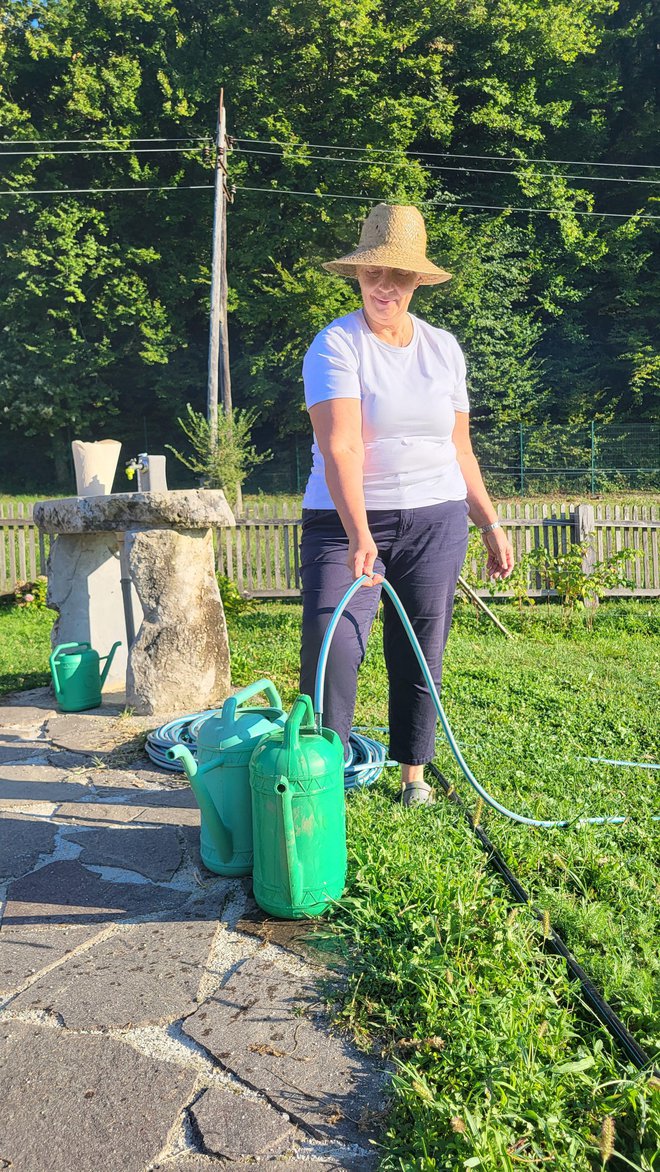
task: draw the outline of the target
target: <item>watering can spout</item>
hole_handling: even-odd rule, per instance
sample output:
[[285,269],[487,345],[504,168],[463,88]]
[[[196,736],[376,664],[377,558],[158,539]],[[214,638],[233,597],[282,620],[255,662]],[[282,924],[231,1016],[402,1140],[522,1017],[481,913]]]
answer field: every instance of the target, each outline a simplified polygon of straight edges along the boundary
[[116,651],[121,644],[121,641],[117,641],[113,645],[109,653],[105,658],[106,662],[100,677],[100,687],[103,688],[106,679]]
[[176,745],[167,751],[166,757],[171,761],[181,760],[197,802],[222,861],[227,864],[232,860],[234,849],[231,832],[222,820],[206,785],[202,780],[202,775],[219,765],[217,759],[199,767],[189,750],[185,746]]

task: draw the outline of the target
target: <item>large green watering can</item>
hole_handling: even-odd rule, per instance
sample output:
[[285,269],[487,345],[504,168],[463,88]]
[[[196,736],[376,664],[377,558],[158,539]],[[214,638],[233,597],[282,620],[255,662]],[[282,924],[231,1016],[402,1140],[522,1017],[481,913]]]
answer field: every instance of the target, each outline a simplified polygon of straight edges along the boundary
[[105,667],[100,671],[101,658],[88,642],[62,644],[57,646],[49,657],[52,678],[57,701],[61,709],[66,712],[77,712],[101,706],[102,699],[102,689],[116,651],[121,644],[118,640],[105,658]]
[[[181,759],[201,812],[200,854],[206,868],[225,876],[240,876],[251,874],[253,859],[252,814],[249,778],[249,761],[255,746],[264,735],[284,725],[285,716],[279,694],[273,684],[267,679],[261,679],[227,699],[219,712],[202,722],[197,739],[197,762],[186,747],[177,744],[166,753],[170,760]],[[245,707],[246,702],[261,692],[266,693],[270,707]]]
[[288,920],[320,915],[334,901],[341,897],[345,884],[347,859],[345,817],[344,752],[340,737],[330,729],[316,730],[311,699],[304,695],[297,697],[283,731],[274,731],[257,746],[250,761],[250,782],[252,793],[254,848],[253,890],[256,901],[266,912]]

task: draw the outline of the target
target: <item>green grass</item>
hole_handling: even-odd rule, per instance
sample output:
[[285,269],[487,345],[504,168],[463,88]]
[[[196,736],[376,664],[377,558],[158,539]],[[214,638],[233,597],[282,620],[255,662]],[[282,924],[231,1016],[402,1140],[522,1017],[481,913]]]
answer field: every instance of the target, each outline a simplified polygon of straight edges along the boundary
[[[564,964],[546,951],[543,930],[528,910],[512,908],[508,890],[493,872],[459,810],[441,799],[436,807],[406,811],[393,803],[397,771],[387,770],[372,789],[352,795],[348,803],[349,883],[345,900],[333,919],[350,962],[337,1019],[365,1045],[376,1045],[393,1063],[392,1105],[382,1152],[384,1170],[478,1169],[497,1172],[526,1168],[579,1172],[660,1169],[660,1095],[626,1060],[581,1000],[579,987],[568,979]],[[629,601],[602,604],[589,634],[579,618],[567,625],[558,606],[540,606],[520,616],[513,605],[498,604],[498,613],[518,637],[509,642],[467,604],[459,603],[445,659],[443,699],[450,722],[476,776],[502,803],[537,818],[624,812],[636,816],[624,826],[539,830],[518,827],[489,810],[481,816],[491,838],[643,1046],[660,1061],[659,881],[660,824],[648,821],[649,812],[660,813],[656,772],[591,765],[585,757],[602,756],[657,762],[660,673],[660,603]],[[296,696],[300,607],[298,603],[268,603],[229,618],[233,682],[240,687],[265,674],[275,681],[287,705]],[[0,688],[45,681],[50,612],[0,611]],[[377,623],[360,678],[356,722],[386,723],[386,682]],[[437,762],[473,810],[475,797],[440,740]],[[605,1119],[615,1124],[615,1152],[605,1165],[598,1148]]]
[[40,610],[29,607],[22,608],[2,606],[0,610],[0,696],[8,692],[46,685],[50,680],[48,657],[50,653],[50,631],[56,616],[54,612],[45,608]]
[[[397,780],[389,770],[372,790],[353,796],[348,803],[350,870],[348,896],[335,919],[351,962],[340,1018],[366,1044],[375,1041],[395,1063],[394,1100],[383,1159],[383,1169],[548,1168],[574,1171],[603,1168],[598,1146],[604,1119],[615,1120],[617,1155],[607,1168],[660,1168],[660,1097],[623,1057],[590,1013],[561,961],[545,952],[542,928],[527,910],[512,911],[508,890],[491,872],[461,813],[444,801],[432,810],[403,811],[392,803]],[[649,811],[660,812],[655,773],[590,765],[587,755],[658,761],[657,719],[660,672],[660,607],[657,603],[613,602],[600,606],[591,635],[579,619],[567,624],[559,607],[539,607],[522,616],[509,604],[497,611],[518,637],[510,643],[466,604],[459,604],[445,659],[443,699],[449,719],[476,775],[500,801],[535,818],[569,817],[579,813],[630,812],[641,819],[622,828],[606,827],[545,831],[518,827],[494,813],[483,814],[482,822],[540,908],[544,910],[650,1054],[660,1052],[659,901],[660,825],[647,821]],[[231,622],[234,681],[242,685],[263,674],[273,677],[288,704],[296,693],[300,610],[298,604],[270,604]],[[376,626],[361,675],[356,722],[386,724],[386,680]],[[475,797],[441,741],[437,761],[473,810]]]

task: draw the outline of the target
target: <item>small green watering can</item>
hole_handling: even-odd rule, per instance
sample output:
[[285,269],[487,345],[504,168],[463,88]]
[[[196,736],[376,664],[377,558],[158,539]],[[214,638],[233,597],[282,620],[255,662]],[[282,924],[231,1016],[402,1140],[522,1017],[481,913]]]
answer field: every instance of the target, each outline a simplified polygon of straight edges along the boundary
[[102,689],[108,674],[115,652],[122,642],[116,641],[105,659],[106,661],[102,673],[100,669],[101,658],[88,642],[74,643],[67,643],[57,646],[49,657],[49,661],[56,698],[61,709],[66,712],[77,712],[99,707],[102,701]]
[[264,911],[279,917],[293,919],[319,915],[334,901],[341,897],[345,885],[347,858],[345,817],[344,752],[340,737],[330,729],[316,730],[311,699],[303,694],[296,699],[283,731],[276,731],[262,740],[253,753],[250,764],[253,813],[254,854],[253,888],[256,901]]
[[[200,854],[205,867],[223,876],[240,876],[251,874],[253,858],[252,816],[249,777],[249,761],[255,746],[264,735],[284,725],[285,716],[279,694],[273,684],[267,679],[261,679],[227,699],[219,712],[202,722],[197,739],[197,762],[185,746],[176,745],[166,753],[170,760],[181,760],[201,812]],[[246,702],[261,692],[266,693],[270,707],[245,707]]]

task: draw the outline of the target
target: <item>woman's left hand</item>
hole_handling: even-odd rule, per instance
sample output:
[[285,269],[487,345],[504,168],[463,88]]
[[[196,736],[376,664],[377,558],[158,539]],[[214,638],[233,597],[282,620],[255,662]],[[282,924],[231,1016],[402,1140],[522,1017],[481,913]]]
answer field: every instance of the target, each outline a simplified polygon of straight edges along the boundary
[[509,577],[513,569],[515,561],[513,548],[503,528],[498,528],[481,535],[488,551],[488,557],[486,569],[488,576],[497,579],[505,579]]

